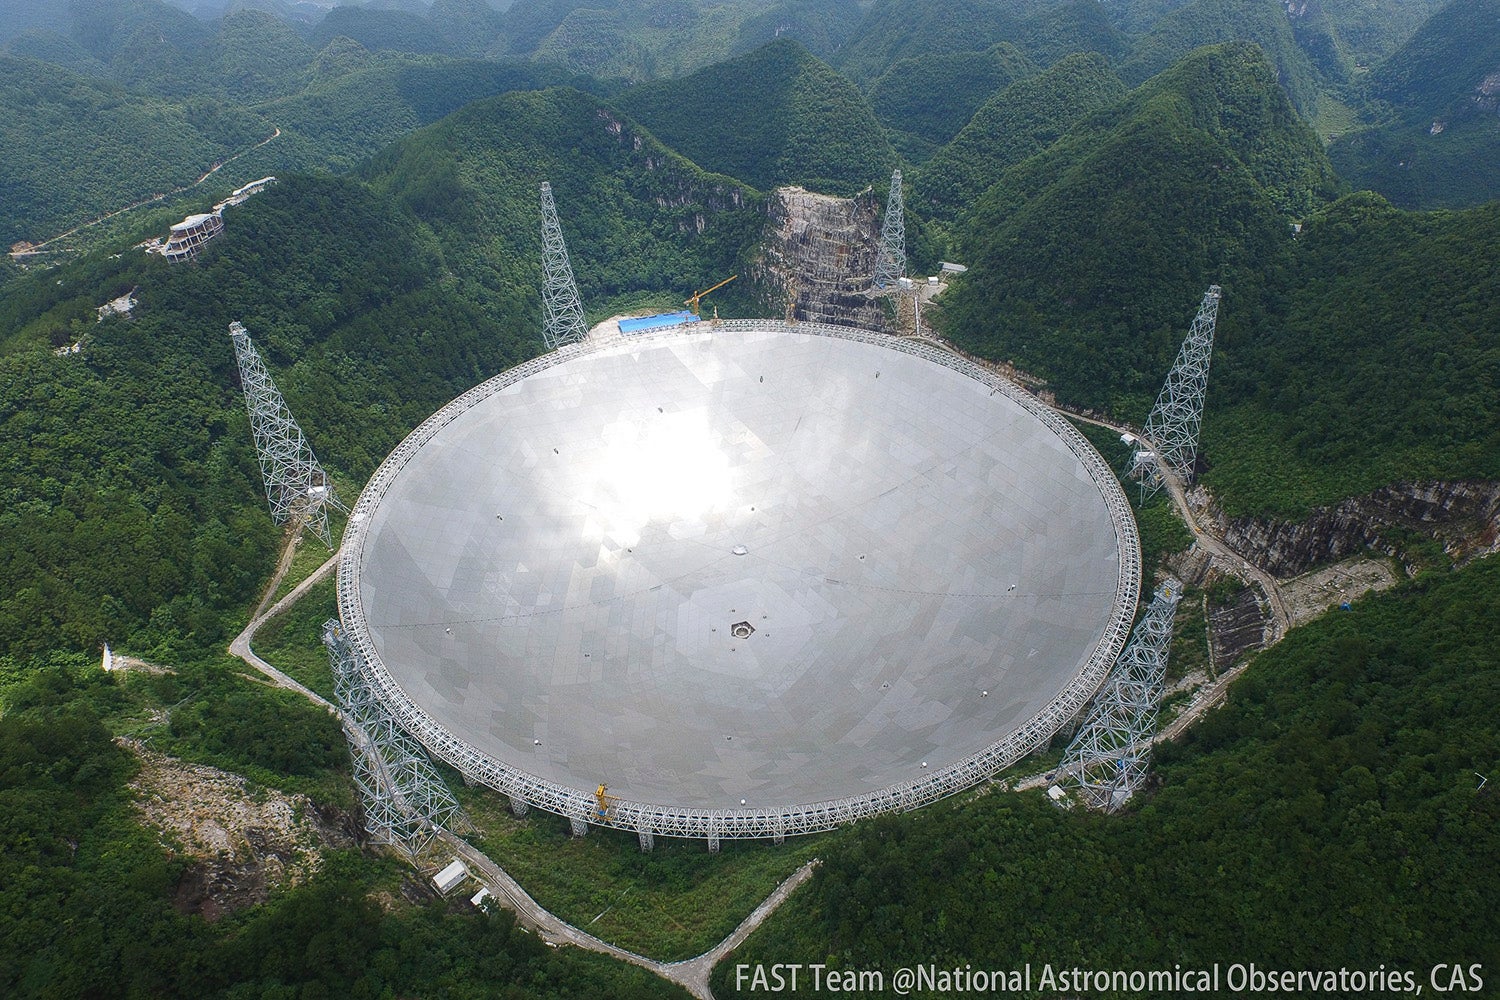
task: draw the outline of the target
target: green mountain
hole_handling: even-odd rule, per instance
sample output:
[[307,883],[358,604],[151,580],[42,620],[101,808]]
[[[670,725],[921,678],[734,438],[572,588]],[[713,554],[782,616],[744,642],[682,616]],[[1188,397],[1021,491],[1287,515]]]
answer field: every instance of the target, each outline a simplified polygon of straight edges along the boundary
[[677,80],[655,82],[631,88],[618,96],[617,105],[659,138],[707,170],[727,174],[764,190],[783,184],[800,184],[826,193],[850,194],[887,177],[896,158],[868,104],[851,83],[792,40],[782,39],[760,49]]
[[901,60],[877,80],[869,90],[869,100],[876,117],[890,129],[908,133],[935,144],[947,143],[986,99],[1015,81],[1035,75],[1039,68],[1018,49],[1009,43],[1000,43],[985,51],[927,55]]
[[206,102],[182,104],[132,93],[117,84],[30,60],[0,56],[0,133],[7,137],[0,145],[0,245],[7,246],[18,240],[42,241],[65,229],[139,199],[192,183],[221,157],[270,136],[274,128],[258,115]]
[[0,47],[0,53],[21,58],[50,63],[72,72],[90,76],[105,77],[109,76],[109,68],[79,43],[66,35],[52,31],[35,31],[17,36]]
[[374,188],[411,210],[441,244],[447,266],[486,289],[485,295],[504,294],[535,309],[540,255],[538,184],[547,179],[553,186],[581,293],[592,303],[620,295],[644,292],[679,298],[739,270],[740,255],[755,241],[762,221],[757,196],[734,179],[707,174],[594,97],[567,88],[540,92],[516,93],[474,103],[381,153],[362,171]]
[[1500,71],[1500,4],[1495,0],[1455,0],[1429,18],[1399,50],[1372,72],[1369,90],[1372,96],[1404,108],[1420,109],[1422,113],[1443,114],[1452,112],[1456,106],[1479,96],[1487,78]]
[[504,51],[509,41],[503,37],[504,24],[503,15],[485,0],[434,0],[428,15],[434,29],[447,40],[453,51],[464,55],[481,56],[496,51]]
[[965,346],[1006,357],[1052,380],[1059,394],[1094,406],[1123,393],[1154,393],[1205,287],[1236,267],[1253,270],[1291,237],[1289,222],[1333,195],[1337,182],[1315,136],[1298,118],[1276,81],[1274,68],[1256,45],[1237,43],[1199,50],[1137,89],[1126,100],[1078,125],[1048,150],[1005,171],[956,230],[962,260],[972,269],[946,306],[951,332]]
[[1205,45],[1233,41],[1253,41],[1265,51],[1275,66],[1277,79],[1300,111],[1310,116],[1316,108],[1319,83],[1317,73],[1308,57],[1298,45],[1281,0],[1197,0],[1161,18],[1117,70],[1126,83],[1137,84],[1168,67],[1190,51]]
[[1340,137],[1330,148],[1330,156],[1340,171],[1356,186],[1374,189],[1402,207],[1423,208],[1470,206],[1500,197],[1500,178],[1493,166],[1500,153],[1500,5],[1496,0],[1459,0],[1433,15],[1410,40],[1372,73],[1367,87],[1383,120],[1373,126]]
[[1328,0],[1316,0],[1333,26],[1341,46],[1358,66],[1367,68],[1375,65],[1398,49],[1421,25],[1426,19],[1443,6],[1443,0]]
[[[318,56],[312,81],[297,94],[262,105],[258,111],[286,131],[285,144],[267,164],[268,169],[348,169],[416,128],[430,124],[470,102],[514,90],[528,90],[565,85],[592,87],[593,82],[557,67],[523,60],[473,60],[391,53],[372,54],[348,40],[334,42]],[[323,62],[336,63],[325,72],[318,71]]]
[[1500,280],[1492,263],[1500,254],[1500,201],[1464,212],[1413,213],[1398,210],[1366,192],[1348,197],[1309,218],[1298,238],[1265,264],[1258,281],[1226,300],[1203,442],[1211,467],[1204,477],[1234,513],[1273,513],[1290,516],[1392,483],[1444,479],[1500,479]]
[[1109,20],[1104,4],[1096,0],[1066,0],[1043,8],[1018,22],[1015,43],[1042,66],[1050,66],[1072,53],[1099,52],[1113,61],[1122,57],[1128,52],[1128,41]]
[[[1230,691],[1225,705],[1195,724],[1181,745],[1164,743],[1155,750],[1153,785],[1117,817],[1057,808],[1039,792],[970,794],[914,813],[859,824],[831,838],[815,876],[715,970],[711,989],[720,997],[759,996],[736,971],[779,963],[826,963],[838,969],[897,969],[919,954],[939,970],[1023,970],[1030,961],[1032,996],[1083,993],[1077,986],[1043,982],[1044,969],[1193,971],[1187,987],[1212,993],[1195,975],[1219,964],[1219,990],[1226,989],[1224,954],[1260,970],[1381,970],[1401,976],[1393,992],[1415,993],[1436,963],[1483,963],[1487,985],[1500,883],[1482,871],[1500,849],[1500,796],[1488,789],[1500,764],[1500,731],[1492,706],[1500,691],[1500,559],[1491,557],[1459,573],[1434,575],[1303,627],[1257,659]],[[1187,995],[1169,984],[1151,995]]]
[[237,99],[256,101],[282,96],[297,91],[303,84],[303,72],[317,53],[286,22],[263,12],[246,10],[225,17],[208,48],[208,75],[228,94]]
[[864,15],[863,6],[856,0],[780,0],[747,17],[741,24],[728,56],[743,54],[783,36],[795,38],[813,54],[825,60],[830,58],[858,26]]
[[62,0],[0,0],[0,43],[9,43],[12,39],[28,34],[65,33],[71,20],[67,3]]
[[863,17],[857,0],[734,0],[710,3],[705,0],[612,0],[584,3],[573,0],[520,0],[501,17],[507,48],[492,47],[492,51],[541,59],[593,76],[638,81],[681,76],[784,38],[795,39],[810,51],[823,56],[835,51]]
[[1045,149],[1082,120],[1122,99],[1127,91],[1099,54],[1071,55],[1037,77],[1016,82],[988,100],[961,131],[914,174],[908,202],[919,213],[950,223],[960,219],[1006,169]]
[[928,55],[982,51],[1013,36],[1017,18],[1004,0],[876,0],[864,19],[832,61],[838,69],[856,82],[867,85],[876,80],[900,60]]
[[445,54],[469,54],[464,47],[460,47],[428,18],[406,11],[340,5],[333,8],[310,33],[309,38],[314,47],[322,48],[337,37],[351,38],[370,50],[392,50],[410,53]]

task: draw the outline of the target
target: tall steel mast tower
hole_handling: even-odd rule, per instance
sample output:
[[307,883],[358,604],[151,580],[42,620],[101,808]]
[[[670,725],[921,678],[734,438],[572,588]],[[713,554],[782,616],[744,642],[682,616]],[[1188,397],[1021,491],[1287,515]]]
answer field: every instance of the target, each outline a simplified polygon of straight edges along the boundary
[[1157,588],[1154,598],[1092,705],[1083,725],[1066,751],[1058,773],[1075,786],[1088,806],[1108,812],[1117,811],[1144,782],[1163,689],[1175,610],[1183,588],[1177,580],[1168,578]]
[[1162,468],[1169,470],[1185,485],[1190,482],[1195,462],[1220,297],[1220,285],[1211,285],[1203,299],[1199,310],[1144,428],[1144,436],[1154,452],[1154,460],[1144,453],[1137,453],[1135,472],[1141,476],[1143,494],[1149,495],[1162,485]]
[[587,328],[573,271],[558,218],[550,182],[541,182],[541,199],[544,279],[543,296],[545,313],[543,335],[548,350],[586,339]]
[[904,221],[904,208],[901,171],[897,169],[892,173],[889,195],[876,262],[873,283],[875,289],[887,289],[896,286],[898,279],[905,277],[907,267]]
[[421,746],[399,727],[388,707],[371,688],[356,651],[344,636],[337,619],[326,621],[322,638],[328,650],[342,722],[354,762],[354,781],[363,805],[365,827],[373,842],[395,847],[414,859],[432,840],[440,826],[458,821],[458,825],[468,825],[458,804]]
[[348,512],[336,496],[332,485],[290,412],[243,325],[236,320],[228,326],[236,354],[244,396],[273,519],[278,525],[293,522],[307,526],[327,545],[332,547],[327,508]]

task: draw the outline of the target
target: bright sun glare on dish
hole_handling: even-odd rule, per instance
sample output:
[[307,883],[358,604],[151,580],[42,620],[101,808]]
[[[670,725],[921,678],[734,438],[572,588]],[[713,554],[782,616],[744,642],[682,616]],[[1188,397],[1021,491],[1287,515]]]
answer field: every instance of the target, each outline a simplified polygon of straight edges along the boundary
[[618,544],[630,546],[638,542],[643,528],[654,520],[673,521],[698,521],[730,501],[730,461],[701,412],[687,411],[640,422],[617,422],[603,429],[607,457],[601,468],[596,503],[606,534]]

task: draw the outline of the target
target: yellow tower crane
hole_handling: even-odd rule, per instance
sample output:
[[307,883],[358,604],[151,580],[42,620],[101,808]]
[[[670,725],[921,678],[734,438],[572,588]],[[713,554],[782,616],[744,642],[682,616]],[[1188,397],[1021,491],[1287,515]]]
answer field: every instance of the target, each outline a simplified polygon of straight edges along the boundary
[[601,783],[596,790],[597,810],[597,818],[606,820],[613,803],[621,800],[617,797],[607,793],[607,784]]
[[[684,305],[688,306],[693,313],[701,315],[699,309],[701,299],[736,279],[738,274],[729,277],[705,290],[697,292],[684,301]],[[714,318],[717,319],[717,311]]]

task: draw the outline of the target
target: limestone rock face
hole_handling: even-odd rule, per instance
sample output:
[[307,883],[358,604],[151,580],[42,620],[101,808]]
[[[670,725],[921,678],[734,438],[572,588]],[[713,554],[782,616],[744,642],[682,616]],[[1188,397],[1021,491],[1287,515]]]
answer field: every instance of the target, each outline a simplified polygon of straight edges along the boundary
[[1500,482],[1431,482],[1396,484],[1333,506],[1316,510],[1305,520],[1294,523],[1251,518],[1226,518],[1216,511],[1212,513],[1226,542],[1272,574],[1283,578],[1297,575],[1315,565],[1336,561],[1368,548],[1399,556],[1406,540],[1412,536],[1434,538],[1459,563],[1500,549]]
[[878,330],[887,329],[887,306],[882,300],[865,297],[874,272],[880,229],[880,204],[870,189],[850,199],[821,195],[795,186],[777,189],[768,200],[768,218],[760,259],[752,269],[752,277],[769,305],[783,311],[790,302],[796,320],[858,326]]

